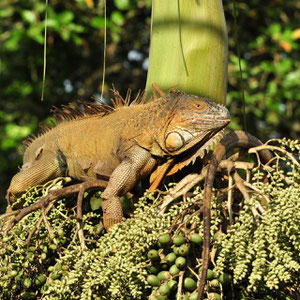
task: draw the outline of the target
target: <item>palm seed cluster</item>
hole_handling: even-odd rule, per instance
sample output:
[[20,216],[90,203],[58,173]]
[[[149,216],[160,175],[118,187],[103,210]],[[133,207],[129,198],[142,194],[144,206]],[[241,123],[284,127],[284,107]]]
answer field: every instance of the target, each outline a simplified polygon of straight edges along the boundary
[[[202,261],[202,222],[201,205],[203,197],[203,187],[198,186],[185,198],[181,198],[171,203],[166,211],[161,210],[164,193],[146,193],[136,204],[132,216],[116,226],[108,233],[104,233],[101,224],[101,199],[98,194],[93,196],[86,194],[82,224],[86,248],[83,249],[78,234],[80,226],[76,217],[76,199],[72,197],[57,201],[43,211],[38,210],[31,213],[16,224],[11,231],[5,234],[6,220],[2,220],[0,246],[0,299],[150,299],[155,300],[174,299],[189,300],[197,298],[197,284],[200,278]],[[300,146],[297,141],[279,140],[279,147],[271,149],[275,152],[273,165],[264,166],[260,164],[251,174],[251,186],[255,192],[250,194],[250,202],[240,200],[231,225],[222,194],[216,189],[216,196],[213,200],[211,234],[211,261],[207,277],[206,298],[211,299],[294,299],[299,295],[300,277],[300,201],[300,173],[299,160]],[[28,206],[47,194],[49,189],[60,188],[64,182],[57,180],[29,190],[19,201]],[[253,213],[254,209],[260,213],[254,218]]]

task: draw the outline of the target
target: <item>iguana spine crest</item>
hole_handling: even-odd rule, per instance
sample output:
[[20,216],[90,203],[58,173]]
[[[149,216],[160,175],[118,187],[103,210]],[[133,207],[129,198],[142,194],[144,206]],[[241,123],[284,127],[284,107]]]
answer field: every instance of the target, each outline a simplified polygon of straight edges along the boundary
[[75,106],[70,103],[67,105],[61,105],[62,108],[58,108],[54,106],[51,110],[52,116],[54,118],[47,123],[42,121],[39,125],[41,129],[38,135],[30,134],[23,142],[24,145],[23,152],[31,145],[33,141],[40,137],[54,128],[58,125],[70,121],[77,120],[87,118],[91,116],[96,115],[102,117],[111,113],[117,109],[121,107],[129,106],[139,104],[144,104],[146,100],[146,91],[139,91],[136,97],[131,102],[131,95],[132,91],[128,89],[125,99],[121,96],[119,92],[113,87],[112,91],[115,97],[111,99],[112,105],[109,105],[95,97],[96,103],[89,101],[84,101],[78,100],[79,106]]

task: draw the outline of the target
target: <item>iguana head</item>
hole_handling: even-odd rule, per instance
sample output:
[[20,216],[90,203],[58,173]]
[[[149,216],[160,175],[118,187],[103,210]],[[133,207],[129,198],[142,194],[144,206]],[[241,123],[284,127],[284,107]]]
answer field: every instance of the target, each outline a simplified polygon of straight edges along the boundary
[[[161,148],[167,153],[174,156],[184,152],[194,147],[197,148],[197,156],[204,156],[204,152],[220,139],[222,129],[228,125],[230,121],[229,117],[230,117],[229,111],[222,105],[216,103],[209,99],[191,95],[180,92],[174,92],[165,96],[168,108],[168,113],[165,117],[164,126],[160,132],[156,132],[156,140]],[[203,155],[201,155],[201,150]]]

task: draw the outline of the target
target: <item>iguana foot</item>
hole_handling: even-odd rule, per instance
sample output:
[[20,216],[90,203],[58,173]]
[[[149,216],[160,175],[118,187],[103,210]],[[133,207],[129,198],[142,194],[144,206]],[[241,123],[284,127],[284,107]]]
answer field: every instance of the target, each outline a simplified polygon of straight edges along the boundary
[[102,203],[103,215],[103,222],[104,226],[107,231],[114,225],[123,221],[123,212],[120,200],[120,198],[116,196],[109,199],[104,199]]

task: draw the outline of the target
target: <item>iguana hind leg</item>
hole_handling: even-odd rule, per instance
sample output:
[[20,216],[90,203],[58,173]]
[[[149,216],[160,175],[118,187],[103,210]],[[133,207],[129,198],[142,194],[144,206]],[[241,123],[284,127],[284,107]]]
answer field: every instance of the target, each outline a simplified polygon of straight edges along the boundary
[[103,211],[103,219],[104,227],[108,230],[112,226],[122,221],[123,217],[123,213],[121,204],[120,197],[133,188],[138,181],[149,174],[156,165],[156,161],[147,150],[144,149],[137,146],[135,146],[126,153],[126,157],[114,171],[111,176],[108,183],[107,187],[101,196],[103,199],[102,207]]

